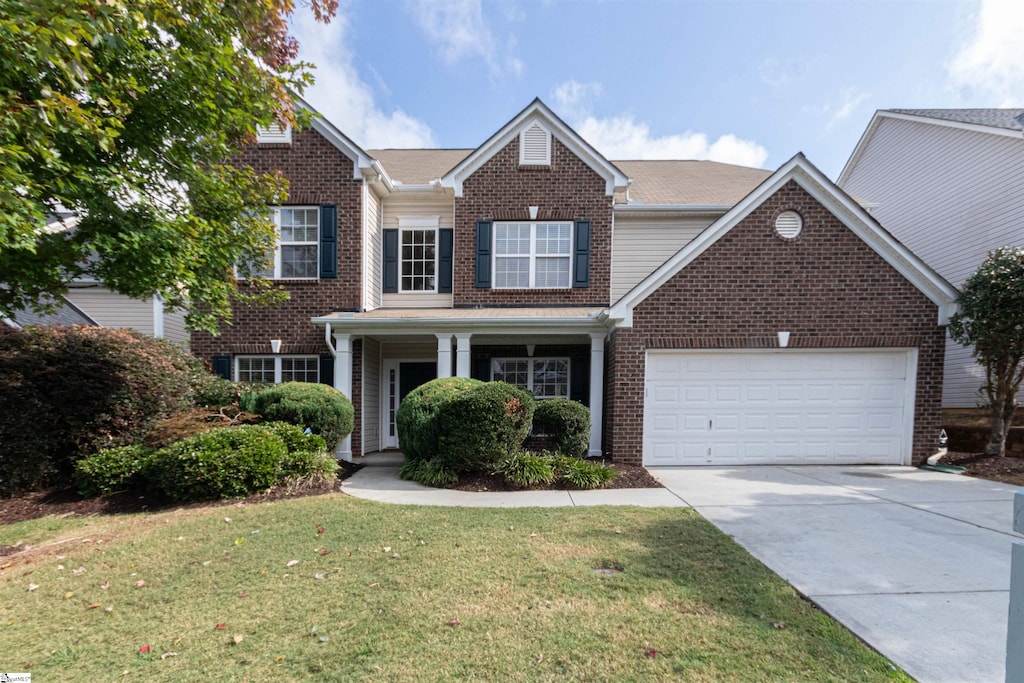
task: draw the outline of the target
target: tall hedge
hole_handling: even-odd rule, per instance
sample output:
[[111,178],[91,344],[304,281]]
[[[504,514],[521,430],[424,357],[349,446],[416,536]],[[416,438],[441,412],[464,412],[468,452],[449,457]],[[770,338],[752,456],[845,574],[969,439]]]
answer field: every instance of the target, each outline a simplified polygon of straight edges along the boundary
[[440,431],[438,458],[458,473],[491,470],[504,458],[519,450],[531,429],[536,400],[529,392],[519,387],[502,382],[489,382],[470,388],[442,406],[438,416],[438,427]]
[[132,331],[95,327],[39,327],[0,332],[0,492],[3,496],[61,481],[67,481],[75,461],[102,448],[139,443],[156,420],[190,404],[191,386],[207,373],[200,362],[180,346]]
[[400,449],[407,459],[413,461],[429,460],[438,454],[440,434],[438,416],[443,407],[460,395],[484,382],[471,378],[449,377],[432,380],[411,391],[402,401],[395,417]]

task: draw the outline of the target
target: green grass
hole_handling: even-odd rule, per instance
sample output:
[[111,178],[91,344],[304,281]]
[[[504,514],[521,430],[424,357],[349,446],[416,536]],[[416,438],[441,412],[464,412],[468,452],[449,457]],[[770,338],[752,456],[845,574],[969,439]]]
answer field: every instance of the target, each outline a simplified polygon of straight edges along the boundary
[[[388,681],[470,680],[491,681],[856,681],[909,680],[691,510],[624,508],[490,510],[386,506],[337,494],[240,507],[222,507],[84,520],[43,520],[0,529],[8,540],[19,531],[33,538],[33,547],[0,572],[0,647],[5,669],[31,671],[40,680],[199,681],[259,680]],[[595,574],[600,567],[621,568],[619,575]]]

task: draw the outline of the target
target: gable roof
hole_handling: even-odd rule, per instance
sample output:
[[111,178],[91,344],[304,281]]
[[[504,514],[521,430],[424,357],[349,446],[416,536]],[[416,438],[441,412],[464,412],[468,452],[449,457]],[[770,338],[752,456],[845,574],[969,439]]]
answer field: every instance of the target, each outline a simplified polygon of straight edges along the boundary
[[938,325],[946,325],[956,308],[957,291],[887,231],[852,198],[826,177],[802,153],[796,155],[722,216],[609,308],[606,317],[628,326],[632,325],[632,312],[639,304],[700,255],[788,182],[794,181],[833,214],[847,227],[939,307]]
[[363,178],[360,169],[370,169],[373,160],[370,155],[349,138],[304,100],[300,97],[295,97],[296,106],[312,113],[311,127],[320,134],[353,162],[353,179]]
[[606,181],[606,196],[613,196],[616,188],[625,188],[628,184],[628,179],[624,173],[602,155],[552,112],[538,97],[481,145],[441,177],[441,186],[453,188],[456,196],[462,196],[463,181],[502,149],[525,128],[535,122],[540,122],[556,138]]
[[1024,139],[1024,109],[1004,108],[1006,109],[896,109],[876,111],[839,176],[836,182],[841,186],[847,181],[850,174],[873,137],[881,122],[887,119],[894,120],[903,120],[932,125],[949,127],[994,135]]
[[753,168],[702,160],[636,160],[615,162],[632,180],[629,190],[629,205],[638,204],[653,206],[676,205],[715,205],[732,206],[773,173],[769,170]]
[[409,185],[426,185],[436,180],[467,157],[474,150],[470,149],[384,149],[367,151],[380,162],[394,182]]
[[54,299],[45,299],[43,303],[56,305],[52,312],[42,312],[31,310],[18,311],[12,318],[6,318],[0,317],[1,321],[12,327],[21,328],[30,325],[54,325],[65,326],[76,325],[99,326],[96,321],[65,297],[59,296]]

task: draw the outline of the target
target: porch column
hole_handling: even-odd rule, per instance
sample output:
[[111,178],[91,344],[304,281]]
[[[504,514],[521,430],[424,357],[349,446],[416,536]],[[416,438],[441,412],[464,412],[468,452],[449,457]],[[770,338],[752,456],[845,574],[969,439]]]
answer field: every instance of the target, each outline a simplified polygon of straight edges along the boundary
[[472,333],[457,333],[455,336],[457,349],[456,368],[456,376],[467,378],[471,377],[471,347],[470,340]]
[[605,333],[591,333],[590,386],[590,401],[591,425],[588,457],[600,457],[602,453],[601,445],[602,435],[603,401],[604,367],[604,349]]
[[437,360],[437,378],[444,378],[451,377],[452,357],[452,345],[451,334],[444,335],[442,334],[437,334],[438,343]]
[[[342,334],[334,333],[333,337],[336,350],[336,355],[334,367],[334,387],[351,400],[352,396],[352,336],[348,334]],[[335,453],[336,457],[351,462],[352,455],[351,434],[342,440]]]

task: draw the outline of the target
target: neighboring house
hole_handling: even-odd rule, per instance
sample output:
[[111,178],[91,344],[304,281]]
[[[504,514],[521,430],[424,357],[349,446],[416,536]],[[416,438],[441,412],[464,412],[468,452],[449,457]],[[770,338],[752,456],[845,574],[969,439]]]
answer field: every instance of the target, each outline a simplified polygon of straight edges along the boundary
[[63,296],[57,300],[57,305],[54,311],[50,313],[41,313],[30,310],[19,311],[13,318],[0,317],[0,322],[14,329],[20,329],[30,325],[48,325],[67,326],[76,325],[99,326],[96,321]]
[[76,280],[70,284],[64,297],[95,321],[98,325],[114,328],[131,328],[148,335],[186,344],[189,340],[189,333],[185,328],[183,311],[165,311],[162,299],[159,295],[144,299],[134,299],[106,288],[99,282],[86,280]]
[[[900,240],[948,281],[960,288],[992,249],[1002,246],[1024,246],[1024,109],[895,109],[877,111],[840,176],[837,184],[850,194],[872,203],[871,214]],[[973,361],[971,349],[947,341],[943,396],[943,407],[974,407],[984,400],[979,392],[984,382],[984,370]]]
[[433,377],[453,375],[502,380],[528,388],[540,398],[567,397],[589,405],[593,420],[589,452],[627,463],[652,465],[794,463],[910,463],[933,453],[938,441],[944,330],[956,291],[889,235],[868,213],[799,154],[774,172],[703,161],[608,161],[537,99],[473,150],[363,150],[321,117],[303,132],[282,131],[247,148],[237,161],[261,171],[278,170],[291,181],[287,205],[273,208],[281,232],[273,274],[291,294],[291,301],[274,308],[236,307],[233,323],[218,337],[194,332],[191,348],[224,376],[247,381],[323,380],[353,399],[356,429],[339,447],[338,456],[348,459],[398,446],[394,415],[406,392]]

